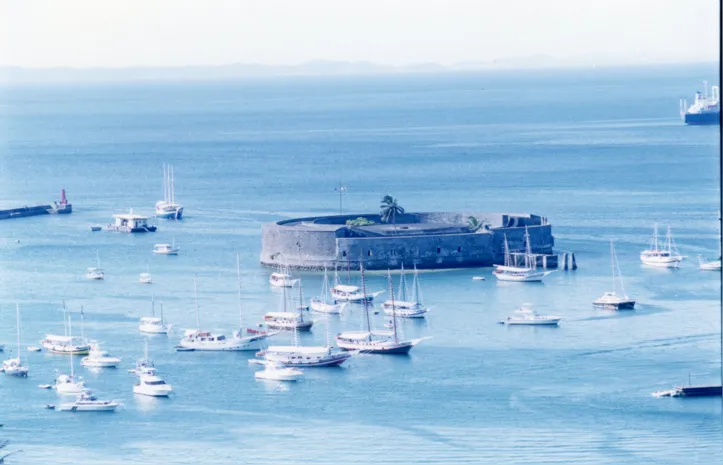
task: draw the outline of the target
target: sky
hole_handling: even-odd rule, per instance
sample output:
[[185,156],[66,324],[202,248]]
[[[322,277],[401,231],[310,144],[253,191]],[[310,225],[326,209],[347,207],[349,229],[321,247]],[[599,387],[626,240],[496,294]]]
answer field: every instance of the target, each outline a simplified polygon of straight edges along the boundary
[[572,63],[622,63],[716,61],[719,53],[718,0],[301,0],[0,0],[0,65],[37,68],[52,67],[108,67],[214,65],[236,63],[293,64],[314,60],[366,61],[392,65],[423,63],[453,64],[457,62],[498,60],[542,55]]

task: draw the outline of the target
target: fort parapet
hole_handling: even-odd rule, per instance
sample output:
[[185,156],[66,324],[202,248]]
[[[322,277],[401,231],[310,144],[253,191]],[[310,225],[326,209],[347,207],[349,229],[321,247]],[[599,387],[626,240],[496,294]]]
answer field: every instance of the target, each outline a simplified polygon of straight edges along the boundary
[[[532,252],[538,255],[538,264],[551,268],[557,267],[557,256],[553,253],[554,241],[551,226],[544,217],[528,214],[463,212],[435,212],[431,213],[407,213],[397,216],[394,224],[383,223],[379,214],[356,214],[300,218],[265,224],[262,229],[262,249],[260,260],[263,265],[274,266],[285,264],[293,268],[317,269],[349,266],[356,270],[363,258],[365,269],[379,269],[398,268],[403,264],[406,268],[435,269],[490,266],[504,263],[504,239],[506,235],[511,252],[522,252],[525,248],[524,239],[526,227],[529,233]],[[346,221],[362,218],[375,224],[361,226],[346,225]],[[469,226],[469,217],[475,217],[484,226],[475,230]]]

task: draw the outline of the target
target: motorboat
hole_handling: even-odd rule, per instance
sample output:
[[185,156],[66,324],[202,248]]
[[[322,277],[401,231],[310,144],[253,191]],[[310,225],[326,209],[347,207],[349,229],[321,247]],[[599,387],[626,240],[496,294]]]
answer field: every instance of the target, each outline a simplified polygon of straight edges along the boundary
[[667,232],[665,241],[662,245],[659,239],[657,222],[654,226],[654,232],[651,247],[640,254],[640,258],[643,263],[650,266],[668,268],[678,268],[681,262],[685,257],[679,254],[672,237],[670,226],[667,227]]
[[29,372],[29,367],[23,364],[20,358],[20,320],[19,305],[16,303],[16,321],[17,343],[17,356],[13,358],[3,361],[1,370],[7,375],[18,377],[27,377]]
[[288,367],[323,367],[336,366],[340,365],[350,358],[351,354],[340,351],[332,347],[324,346],[304,346],[295,345],[291,346],[271,346],[264,350],[257,353],[257,356],[262,357],[268,361],[278,363]]
[[164,321],[163,312],[163,306],[161,302],[160,307],[160,317],[155,317],[155,302],[152,298],[152,316],[148,317],[141,317],[139,327],[140,332],[150,334],[168,334],[173,326],[172,324],[168,324]]
[[70,403],[61,404],[55,409],[61,411],[84,412],[95,411],[115,411],[120,406],[120,402],[113,400],[100,400],[88,391],[84,391],[79,394],[74,402]]
[[175,246],[175,241],[171,244],[165,243],[155,244],[153,249],[153,253],[157,255],[178,255],[179,251],[180,251],[180,247]]
[[[628,297],[625,290],[613,242],[612,240],[610,244],[611,252],[612,284],[612,291],[604,292],[604,295],[592,302],[594,306],[600,308],[619,310],[632,310],[635,304],[635,300]],[[618,282],[621,291],[621,295],[617,295],[618,287]]]
[[272,272],[269,277],[269,282],[271,286],[278,287],[293,287],[298,280],[294,278],[290,273],[283,271],[279,271],[277,272]]
[[145,284],[152,284],[152,278],[151,274],[147,272],[144,272],[139,274],[139,282]]
[[364,321],[366,325],[366,331],[348,331],[337,334],[335,338],[337,344],[340,349],[350,351],[358,351],[373,354],[406,354],[423,339],[406,340],[400,333],[401,329],[397,325],[397,314],[394,304],[393,284],[390,273],[388,273],[388,280],[391,297],[392,307],[391,317],[392,329],[387,331],[374,330],[371,325],[371,320],[369,314],[369,306],[366,295],[363,264],[360,263],[364,312]]
[[47,334],[45,338],[40,341],[41,346],[53,353],[57,354],[72,355],[88,355],[91,346],[81,337],[75,337]]
[[515,311],[513,316],[508,317],[501,322],[508,325],[544,325],[546,326],[557,325],[562,318],[555,316],[547,316],[539,315],[533,310],[531,308],[529,304],[524,304]]
[[525,247],[524,262],[523,266],[518,266],[516,262],[514,261],[510,252],[509,246],[506,234],[504,236],[504,265],[494,265],[495,269],[493,273],[498,280],[512,282],[541,282],[545,276],[556,270],[537,270],[536,258],[532,253],[529,234],[527,227],[525,227]]
[[107,368],[115,368],[120,364],[121,360],[120,358],[111,356],[108,351],[102,349],[100,342],[92,341],[89,355],[81,359],[81,365],[86,367]]
[[326,267],[324,270],[324,274],[320,296],[310,300],[309,307],[311,311],[329,314],[340,314],[346,308],[347,304],[346,302],[337,302],[331,299],[329,281]]
[[41,348],[36,346],[27,346],[26,349],[29,352],[40,352],[41,350]]
[[699,255],[699,269],[706,271],[722,271],[722,264],[721,259],[713,260],[709,261]]
[[139,376],[139,380],[133,387],[134,394],[137,394],[155,397],[168,397],[172,390],[172,386],[164,381],[161,377],[154,373],[142,372]]
[[92,225],[90,228],[92,232],[98,232],[102,230],[102,226]]
[[173,166],[163,164],[163,199],[155,203],[155,217],[163,219],[174,219],[178,220],[182,219],[183,211],[183,206],[175,202],[174,170]]
[[264,365],[265,369],[255,372],[255,378],[259,379],[279,381],[296,381],[302,378],[304,375],[303,371],[297,368],[288,367],[283,364],[266,360],[249,360],[249,363],[254,363]]
[[413,300],[408,299],[404,270],[402,266],[400,277],[399,294],[398,292],[399,300],[387,300],[382,304],[382,308],[386,315],[392,315],[393,311],[397,317],[406,318],[424,318],[428,310],[421,302],[421,293],[419,285],[418,273],[415,266],[413,284]]
[[305,331],[310,331],[315,321],[309,319],[305,319],[302,312],[269,312],[264,315],[264,319],[263,323],[270,329]]

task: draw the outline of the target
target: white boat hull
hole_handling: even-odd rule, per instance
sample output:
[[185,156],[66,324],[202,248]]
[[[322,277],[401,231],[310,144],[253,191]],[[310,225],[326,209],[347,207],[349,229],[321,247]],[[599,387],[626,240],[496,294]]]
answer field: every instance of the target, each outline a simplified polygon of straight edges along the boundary
[[255,378],[258,379],[280,381],[288,381],[290,382],[300,380],[303,376],[303,372],[297,369],[288,368],[286,369],[278,369],[257,371],[255,374]]
[[133,386],[133,390],[134,394],[149,396],[154,397],[168,397],[172,391],[171,385],[161,385],[165,387],[163,389],[157,388],[151,386],[139,385],[137,384]]
[[7,375],[17,377],[27,377],[29,372],[28,368],[23,366],[24,367],[9,368],[5,368],[1,370]]
[[82,393],[86,388],[84,382],[80,382],[76,383],[68,383],[56,384],[55,388],[57,393],[64,395],[77,395]]
[[264,337],[260,339],[250,340],[229,339],[223,343],[218,343],[206,344],[202,342],[196,342],[183,340],[178,344],[184,348],[196,351],[256,351],[261,349],[261,341]]
[[523,274],[508,274],[503,272],[499,272],[495,271],[493,273],[498,280],[508,282],[541,282],[546,275],[551,273],[553,271],[538,272],[534,272]]
[[665,268],[678,268],[683,257],[646,257],[641,255],[640,260],[641,258],[642,263],[649,266]]
[[86,367],[107,368],[115,368],[119,365],[121,361],[119,358],[111,357],[95,359],[89,357],[85,357],[81,360],[80,364]]
[[120,404],[116,402],[110,401],[106,403],[101,403],[89,405],[62,404],[58,406],[57,410],[61,411],[84,412],[108,412],[115,411]]
[[167,335],[170,330],[172,325],[165,325],[161,326],[153,325],[139,325],[139,331],[143,333],[152,334],[162,334]]
[[701,262],[699,265],[700,270],[709,271],[721,271],[722,269],[722,265],[721,261],[712,261],[710,262]]
[[332,304],[321,301],[322,300],[312,299],[310,302],[310,309],[315,312],[321,313],[332,314],[341,314],[347,305],[346,303],[338,303]]
[[524,319],[508,319],[504,322],[508,325],[520,325],[543,326],[557,326],[561,318],[547,318],[543,319],[528,320]]

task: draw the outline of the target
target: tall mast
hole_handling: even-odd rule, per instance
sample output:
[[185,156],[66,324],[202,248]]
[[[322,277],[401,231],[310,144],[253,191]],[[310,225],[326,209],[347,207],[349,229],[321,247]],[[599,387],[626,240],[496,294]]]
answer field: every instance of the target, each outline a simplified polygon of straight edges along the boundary
[[616,290],[615,267],[614,250],[613,242],[611,239],[610,243],[611,265],[613,286],[612,290],[614,294]]
[[396,319],[396,311],[394,301],[393,282],[391,276],[390,270],[388,270],[388,283],[389,287],[392,306],[392,325],[394,337],[394,342],[398,342],[397,332]]
[[161,300],[160,305],[160,311],[161,325],[164,325],[163,308],[163,303]]
[[351,285],[351,281],[350,264],[349,257],[347,257],[347,264],[348,280],[348,284]]
[[360,267],[361,281],[363,296],[363,303],[365,319],[366,324],[367,328],[367,332],[371,332],[371,323],[369,315],[368,304],[365,282],[364,277],[363,260],[360,256]]
[[193,274],[194,291],[195,301],[195,305],[197,324],[197,328],[200,332],[200,323],[199,310],[198,299],[197,290],[196,277],[196,273]]
[[64,336],[68,336],[67,316],[67,312],[66,307],[64,299],[62,302],[63,308],[63,316]]
[[[74,382],[74,367],[73,360],[74,358],[71,352],[69,359],[70,357],[70,376],[73,380]],[[71,316],[69,313],[68,318],[68,330],[69,336],[72,342],[72,331],[71,320]]]
[[238,298],[239,322],[239,328],[243,328],[242,305],[242,296],[240,268],[240,257],[238,253],[236,253],[237,269],[237,276]]
[[508,266],[507,267],[511,266],[511,259],[509,250],[509,246],[506,234],[505,232],[504,237],[504,266]]
[[398,294],[400,300],[405,301],[407,300],[407,293],[405,276],[403,262],[401,266],[400,281],[399,290]]
[[175,186],[174,169],[172,165],[171,168],[171,180],[170,184],[171,192],[171,203],[175,205]]
[[84,328],[84,315],[83,306],[81,305],[80,313],[81,317],[81,338],[83,342],[84,343],[85,343]]
[[163,196],[163,200],[165,201],[167,200],[166,191],[166,167],[165,162],[162,166],[163,172],[163,180],[162,184]]
[[19,304],[16,303],[16,315],[17,337],[17,355],[18,363],[20,366],[20,325],[19,308]]
[[299,303],[298,308],[300,321],[303,322],[303,301],[302,282],[300,278],[299,279]]
[[653,250],[656,251],[658,251],[658,226],[656,222],[654,225],[653,248]]
[[414,266],[414,276],[413,281],[414,295],[414,299],[417,304],[421,304],[420,285],[419,283],[418,272],[416,268],[416,263]]
[[621,287],[622,297],[626,298],[627,300],[627,295],[624,286],[622,275],[620,271],[619,264],[614,247],[612,249],[613,254],[613,258],[615,265],[615,270],[617,273],[618,278],[620,282]]

